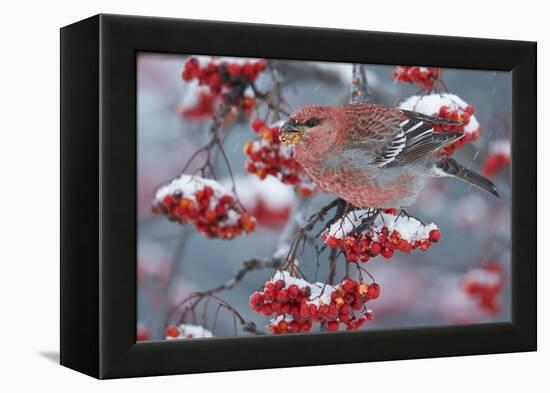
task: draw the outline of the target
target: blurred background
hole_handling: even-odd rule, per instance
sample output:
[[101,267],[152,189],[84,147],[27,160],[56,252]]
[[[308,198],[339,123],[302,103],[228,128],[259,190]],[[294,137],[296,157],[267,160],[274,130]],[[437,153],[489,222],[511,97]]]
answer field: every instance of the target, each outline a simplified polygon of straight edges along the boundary
[[[165,216],[153,214],[151,208],[156,189],[162,184],[178,176],[193,153],[208,141],[211,116],[201,117],[196,111],[201,91],[196,81],[185,82],[180,75],[188,56],[140,53],[137,60],[138,83],[138,339],[164,339],[166,326],[177,321],[179,315],[174,306],[192,292],[210,289],[231,279],[242,267],[243,261],[253,258],[270,258],[276,250],[280,234],[299,199],[292,188],[271,177],[261,181],[245,171],[244,143],[256,137],[249,126],[256,114],[235,118],[224,137],[224,147],[236,179],[238,193],[244,205],[258,217],[258,228],[253,233],[228,241],[205,238],[191,226],[168,221]],[[510,321],[510,172],[508,166],[490,174],[500,194],[500,200],[453,179],[434,179],[424,190],[417,203],[407,211],[427,222],[437,223],[443,239],[425,252],[418,250],[408,255],[398,253],[391,259],[373,258],[364,266],[382,287],[381,296],[369,304],[377,316],[362,329],[378,329],[503,321]],[[475,116],[482,129],[480,138],[455,152],[454,158],[479,173],[495,151],[501,151],[510,139],[510,73],[490,71],[443,69],[442,75],[447,91],[457,95],[475,108]],[[353,67],[346,64],[276,60],[282,71],[282,94],[292,109],[310,103],[341,105],[349,102]],[[396,82],[392,74],[397,65],[365,65],[373,102],[393,106],[419,92],[418,86]],[[238,310],[246,320],[255,322],[260,330],[268,323],[269,318],[251,311],[248,298],[273,275],[273,269],[251,271],[234,288],[217,294]],[[483,306],[467,289],[472,280],[482,282],[494,279],[493,272],[503,285],[490,307]],[[307,247],[301,261],[301,269],[309,277],[327,277],[326,265],[317,270],[315,251]],[[213,336],[247,335],[240,328],[236,333],[231,316],[221,310]],[[300,213],[306,217],[328,201],[331,197],[321,194],[300,203]],[[257,81],[258,89],[266,91],[271,87],[271,76],[261,73]],[[218,157],[215,162],[217,173],[228,175],[222,159]]]

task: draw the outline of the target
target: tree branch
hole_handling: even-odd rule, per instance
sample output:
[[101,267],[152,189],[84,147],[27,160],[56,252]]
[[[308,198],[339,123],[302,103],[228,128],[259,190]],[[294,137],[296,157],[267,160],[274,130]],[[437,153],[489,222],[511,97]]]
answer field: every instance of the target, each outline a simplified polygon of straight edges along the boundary
[[371,99],[366,72],[365,68],[363,64],[353,64],[352,74],[351,95],[350,103],[368,103]]

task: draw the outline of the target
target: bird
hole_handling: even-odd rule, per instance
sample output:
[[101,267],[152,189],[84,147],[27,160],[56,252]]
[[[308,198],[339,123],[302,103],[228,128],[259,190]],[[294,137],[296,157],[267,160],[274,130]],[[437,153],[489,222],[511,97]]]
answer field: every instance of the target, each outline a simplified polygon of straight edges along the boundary
[[294,158],[320,189],[328,193],[334,194],[357,208],[404,208],[414,204],[428,179],[435,177],[450,177],[459,179],[499,197],[496,187],[489,179],[465,167],[442,150],[465,135],[460,132],[436,132],[434,126],[441,124],[458,124],[452,120],[372,103],[356,103],[339,106],[311,104],[305,105],[294,111],[281,126],[279,135],[282,143],[292,149]]

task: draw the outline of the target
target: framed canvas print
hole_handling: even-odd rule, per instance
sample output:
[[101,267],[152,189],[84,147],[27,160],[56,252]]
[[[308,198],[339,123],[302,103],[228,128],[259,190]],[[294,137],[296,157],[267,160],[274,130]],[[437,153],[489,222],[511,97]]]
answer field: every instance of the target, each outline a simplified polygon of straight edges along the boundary
[[61,364],[98,378],[107,378],[512,352],[536,350],[536,43],[527,42],[320,29],[107,15],[99,15],[61,29]]

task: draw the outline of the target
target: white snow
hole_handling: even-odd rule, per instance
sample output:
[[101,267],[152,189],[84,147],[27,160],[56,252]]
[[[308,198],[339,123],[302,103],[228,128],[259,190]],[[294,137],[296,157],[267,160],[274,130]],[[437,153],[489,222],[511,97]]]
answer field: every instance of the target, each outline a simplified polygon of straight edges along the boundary
[[[262,181],[256,175],[247,175],[249,176],[235,177],[235,183],[238,197],[247,210],[253,210],[260,201],[264,203],[271,209],[277,211],[292,207],[296,203],[297,199],[292,186],[283,183],[270,175]],[[224,179],[221,184],[230,189],[232,183],[230,179]]]
[[[448,93],[443,93],[441,94],[433,94],[421,96],[415,95],[403,101],[398,105],[398,109],[413,111],[432,116],[439,114],[439,111],[442,106],[447,106],[451,110],[464,109],[469,105],[457,95]],[[464,128],[464,133],[472,133],[478,131],[480,126],[474,114],[470,118],[469,123]]]
[[168,340],[173,339],[180,339],[199,338],[203,338],[214,337],[210,331],[199,325],[180,324],[178,327],[180,334],[178,337],[172,337],[168,336],[166,337]]
[[183,95],[181,96],[179,104],[180,108],[187,108],[194,107],[197,103],[201,92],[209,92],[209,89],[202,87],[197,84],[191,83],[185,90]]
[[270,322],[271,325],[276,325],[283,320],[288,323],[293,321],[294,320],[293,316],[288,314],[283,314],[285,315],[280,315],[276,317],[271,319]]
[[494,286],[499,284],[501,280],[499,272],[490,271],[485,269],[480,268],[476,268],[467,272],[464,276],[464,281],[469,282],[473,282],[481,284],[481,285]]
[[[196,202],[195,192],[201,190],[206,186],[210,186],[214,192],[212,199],[211,197],[209,206],[212,210],[218,202],[219,198],[224,195],[229,195],[236,199],[234,194],[221,184],[215,180],[187,174],[182,174],[181,176],[173,180],[169,183],[163,186],[159,187],[155,194],[154,203],[160,203],[168,195],[172,195],[177,191],[181,191],[184,197],[192,199]],[[236,223],[240,216],[234,209],[227,209],[227,217],[222,224],[229,225]]]
[[204,67],[213,60],[218,64],[225,62],[232,63],[236,63],[242,65],[248,62],[256,62],[261,59],[255,58],[245,58],[227,57],[205,56],[197,56],[193,55],[192,57],[197,59],[201,67]]
[[331,295],[336,289],[330,285],[320,282],[312,283],[300,278],[291,276],[289,272],[285,271],[277,271],[269,282],[274,283],[279,280],[283,280],[285,283],[285,287],[295,284],[300,289],[307,287],[310,287],[311,294],[310,299],[307,303],[317,306],[324,304],[331,304]]
[[181,176],[173,180],[169,183],[163,186],[159,187],[155,194],[155,201],[158,202],[162,201],[165,196],[174,194],[177,191],[181,191],[185,197],[189,197],[194,196],[194,193],[202,189],[206,186],[210,186],[214,191],[214,197],[220,197],[223,195],[232,195],[232,193],[219,183],[214,180],[186,174],[182,174]]
[[510,157],[511,153],[511,150],[510,141],[505,139],[500,139],[502,140],[497,140],[490,143],[489,148],[490,153],[497,154],[502,154],[506,156]]
[[317,282],[311,286],[311,291],[310,300],[307,304],[312,304],[318,307],[319,305],[326,304],[331,304],[331,294],[337,289],[329,285],[319,282]]
[[456,201],[454,211],[453,213],[454,219],[458,225],[466,227],[473,227],[487,220],[489,212],[489,206],[487,200],[483,198],[480,194],[474,193],[470,193]]
[[[399,232],[401,238],[409,241],[424,240],[429,238],[430,231],[438,228],[435,224],[431,223],[427,225],[412,217],[408,217],[403,215],[399,216],[383,213],[379,213],[372,226],[366,229],[375,241],[378,237],[378,234],[384,226],[388,228],[389,234],[394,230]],[[362,222],[362,218],[367,218],[373,211],[361,209],[350,212],[345,216],[333,224],[328,230],[327,235],[338,239],[342,239],[356,228]]]

